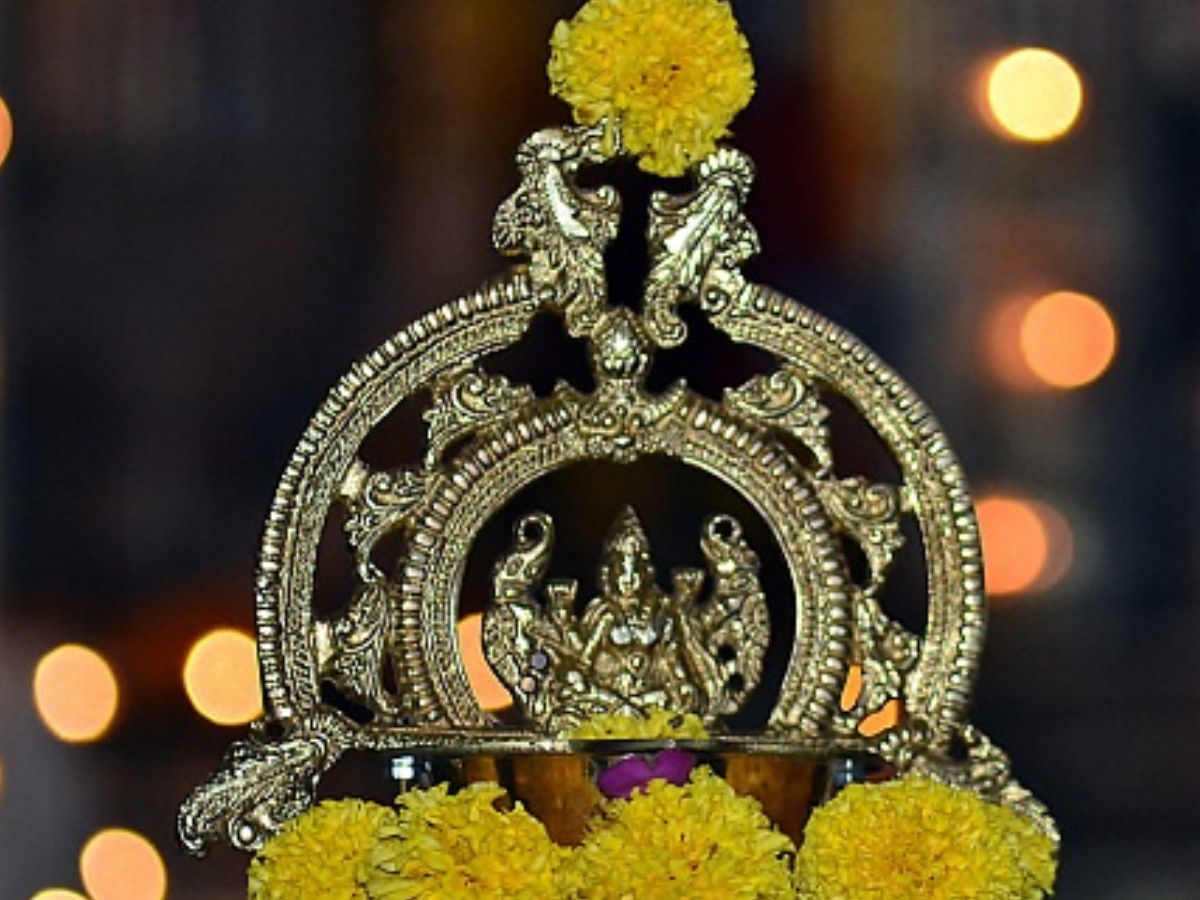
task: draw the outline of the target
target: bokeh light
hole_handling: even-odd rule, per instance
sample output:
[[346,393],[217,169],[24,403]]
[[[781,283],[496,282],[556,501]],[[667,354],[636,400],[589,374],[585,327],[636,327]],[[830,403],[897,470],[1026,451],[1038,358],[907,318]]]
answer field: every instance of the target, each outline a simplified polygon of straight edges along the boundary
[[1070,62],[1058,54],[1042,48],[1021,48],[1008,53],[987,67],[982,84],[982,107],[985,119],[996,132],[1006,137],[1028,142],[1049,142],[1065,136],[1077,121],[1084,103],[1084,92],[1081,78]]
[[512,703],[511,695],[487,663],[483,650],[482,635],[482,614],[471,614],[458,622],[458,642],[468,680],[478,702],[483,709],[493,711],[509,707]]
[[40,891],[31,898],[31,900],[89,900],[85,896],[75,891],[63,888],[49,888]]
[[1047,589],[1057,583],[1070,571],[1074,558],[1074,539],[1072,529],[1064,516],[1048,504],[1020,497],[997,494],[983,497],[976,504],[983,548],[986,588],[989,595],[1006,596]]
[[37,665],[34,677],[34,698],[37,711],[45,725],[55,736],[64,741],[78,743],[98,740],[107,732],[116,716],[119,702],[119,691],[116,678],[110,664],[97,652],[81,645],[68,644],[59,647],[44,656]]
[[1030,369],[1021,347],[1021,331],[1024,318],[1036,298],[1018,295],[1002,298],[990,305],[981,324],[980,333],[980,357],[986,366],[989,375],[1009,390],[1021,392],[1045,391],[1048,387]]
[[219,725],[240,725],[252,721],[263,712],[255,642],[251,636],[237,629],[221,628],[209,632],[194,643],[188,654],[183,671],[183,681],[188,698],[198,713],[205,718]]
[[1107,309],[1096,299],[1079,293],[1060,291],[1038,298],[1023,315],[1020,331],[1020,348],[1029,370],[1043,382],[1053,388],[1072,389],[1091,384],[1107,371],[1115,358],[1117,347],[1117,329]]
[[1047,538],[1048,551],[1045,564],[1031,588],[1032,591],[1044,591],[1061,582],[1070,572],[1074,566],[1076,554],[1076,542],[1074,530],[1066,517],[1057,509],[1049,504],[1037,501],[1029,501],[1038,515]]
[[13,136],[13,123],[10,111],[4,100],[0,97],[0,167],[4,164],[11,148]]
[[80,872],[85,889],[92,900],[164,900],[167,888],[166,870],[161,855],[147,839],[136,833],[125,829],[107,829],[94,835],[82,849],[79,860]]
[[982,323],[980,349],[990,375],[1010,390],[1025,392],[1076,389],[1094,383],[1110,369],[1116,358],[1119,341],[1118,328],[1112,316],[1101,302],[1092,297],[1069,291],[1057,291],[1043,296],[1015,296],[1001,299],[992,305]]
[[976,504],[984,556],[986,586],[989,594],[1008,595],[1026,591],[1035,583],[1045,565],[1049,550],[1046,531],[1038,514],[1029,502],[1015,497],[991,496],[982,499]]

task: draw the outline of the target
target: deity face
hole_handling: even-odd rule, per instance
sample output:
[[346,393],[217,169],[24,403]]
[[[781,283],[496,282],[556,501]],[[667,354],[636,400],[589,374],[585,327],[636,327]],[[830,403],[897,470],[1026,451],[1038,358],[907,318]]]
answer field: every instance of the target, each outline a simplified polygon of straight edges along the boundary
[[645,582],[645,566],[642,555],[644,549],[635,534],[627,534],[622,536],[614,548],[616,551],[613,569],[613,586],[615,598],[621,600],[636,599],[643,590]]
[[617,525],[606,544],[606,551],[600,574],[603,595],[628,613],[646,603],[655,592],[655,576],[649,553],[649,542],[633,515],[626,515]]

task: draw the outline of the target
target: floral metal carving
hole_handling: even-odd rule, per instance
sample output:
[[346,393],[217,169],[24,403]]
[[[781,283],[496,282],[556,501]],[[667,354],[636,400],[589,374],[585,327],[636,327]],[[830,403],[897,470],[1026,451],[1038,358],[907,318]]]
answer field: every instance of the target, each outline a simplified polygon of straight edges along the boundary
[[564,310],[567,327],[573,336],[586,335],[607,307],[607,288],[604,274],[603,251],[616,235],[620,217],[620,198],[610,186],[588,191],[579,187],[574,177],[582,166],[598,164],[607,158],[602,151],[603,130],[597,127],[589,129],[549,129],[536,132],[521,145],[516,157],[521,180],[518,190],[501,204],[494,221],[493,241],[499,252],[527,259],[532,283],[536,286],[542,299]]
[[426,459],[427,467],[434,468],[448,447],[460,439],[468,436],[481,426],[501,419],[519,410],[531,401],[533,393],[529,388],[512,386],[503,376],[486,374],[471,367],[443,377],[435,384],[433,405],[424,412],[424,419],[428,425]]
[[699,300],[712,308],[740,295],[746,285],[739,266],[759,252],[758,236],[742,209],[753,181],[753,166],[747,156],[731,148],[721,148],[699,164],[697,188],[692,194],[679,197],[659,192],[652,195],[648,236],[651,264],[645,295],[646,328],[660,347],[673,347],[683,342],[687,332],[676,311],[679,304]]
[[235,742],[228,752],[224,767],[194,791],[182,808],[179,819],[179,833],[183,847],[195,855],[203,855],[212,843],[224,842],[237,849],[253,850],[289,820],[312,805],[319,776],[335,763],[350,743],[347,726],[337,718],[318,712],[280,738],[272,739],[261,726],[247,739]]
[[818,390],[804,379],[803,374],[795,368],[786,366],[768,376],[757,376],[742,386],[726,391],[725,402],[729,407],[743,415],[793,435],[805,445],[815,459],[817,478],[823,480],[832,473],[833,463],[828,424],[829,411],[821,400]]
[[[792,632],[771,638],[790,647],[761,728],[742,743],[829,757],[868,748],[906,770],[927,770],[1036,815],[1037,803],[1013,780],[1004,756],[968,725],[967,706],[983,640],[985,613],[978,531],[963,474],[934,417],[907,385],[856,338],[785,296],[746,280],[739,267],[759,246],[743,208],[754,174],[747,156],[723,147],[694,168],[695,188],[685,196],[653,195],[648,236],[650,265],[641,312],[609,304],[603,253],[617,232],[621,205],[612,187],[581,188],[578,173],[605,160],[601,128],[559,128],[532,134],[516,154],[520,183],[495,216],[493,241],[515,264],[498,279],[409,325],[353,366],[317,411],[284,471],[267,519],[256,577],[257,636],[267,714],[248,740],[235,745],[222,770],[196,790],[180,811],[180,837],[194,853],[219,840],[250,850],[312,800],[314,781],[345,751],[566,751],[570,746],[556,733],[595,710],[663,703],[721,724],[762,682],[771,615],[757,577],[758,558],[727,513],[711,518],[700,533],[707,569],[677,571],[669,592],[656,585],[645,536],[632,513],[620,519],[604,554],[599,591],[580,611],[577,584],[547,577],[554,526],[547,515],[527,514],[496,571],[484,649],[527,713],[520,727],[501,731],[475,701],[455,631],[466,562],[483,527],[527,487],[547,475],[590,460],[671,459],[719,480],[744,498],[766,525],[786,566],[794,608]],[[710,401],[680,382],[659,393],[646,386],[655,352],[687,339],[678,306],[693,302],[728,338],[773,355],[777,369]],[[488,371],[488,358],[522,340],[535,315],[561,314],[570,335],[586,344],[596,386],[590,393],[562,385],[546,398]],[[846,401],[870,427],[896,465],[896,484],[836,470],[827,399]],[[362,443],[396,406],[427,397],[425,452],[409,467],[377,472],[362,460]],[[901,552],[923,552],[929,610],[923,634],[911,633],[887,616],[882,587]],[[340,516],[356,582],[340,613],[322,617],[314,608],[315,573],[327,519]],[[870,709],[895,699],[906,711],[902,726],[866,743],[855,727]],[[865,686],[857,708],[844,712],[839,701],[852,665],[861,666]],[[860,550],[867,572],[851,566],[846,547]],[[904,547],[906,524],[921,538]]]

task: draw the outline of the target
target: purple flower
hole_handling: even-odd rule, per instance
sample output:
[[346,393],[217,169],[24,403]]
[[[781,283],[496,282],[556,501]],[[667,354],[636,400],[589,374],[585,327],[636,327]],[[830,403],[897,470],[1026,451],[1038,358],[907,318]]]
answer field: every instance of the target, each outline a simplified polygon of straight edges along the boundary
[[596,777],[596,786],[608,799],[628,799],[634,791],[645,787],[651,780],[660,779],[677,786],[686,783],[697,759],[691,754],[677,748],[669,748],[661,751],[649,758],[645,755],[631,755],[604,768]]

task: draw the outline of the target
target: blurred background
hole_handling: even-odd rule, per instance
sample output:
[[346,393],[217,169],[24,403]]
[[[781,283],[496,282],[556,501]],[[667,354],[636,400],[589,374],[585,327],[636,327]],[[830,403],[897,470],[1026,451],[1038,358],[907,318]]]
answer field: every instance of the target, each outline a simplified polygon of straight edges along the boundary
[[[252,575],[260,528],[281,470],[312,412],[348,364],[416,316],[473,288],[504,265],[489,247],[491,212],[517,182],[511,156],[522,136],[569,115],[545,90],[546,41],[554,23],[577,8],[564,0],[380,0],[279,5],[256,0],[29,0],[0,7],[0,400],[2,407],[0,658],[0,896],[17,900],[232,900],[244,896],[244,858],[224,849],[198,864],[173,844],[176,806],[258,711],[252,650]],[[1200,492],[1200,4],[1193,0],[969,0],[938,4],[903,0],[745,0],[734,5],[754,49],[760,91],[733,129],[760,169],[750,212],[765,246],[749,273],[857,332],[905,376],[937,413],[976,488],[994,604],[974,718],[1013,756],[1019,777],[1055,811],[1065,835],[1059,895],[1067,900],[1183,900],[1200,896]]]

